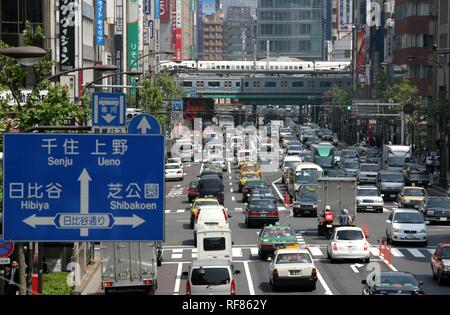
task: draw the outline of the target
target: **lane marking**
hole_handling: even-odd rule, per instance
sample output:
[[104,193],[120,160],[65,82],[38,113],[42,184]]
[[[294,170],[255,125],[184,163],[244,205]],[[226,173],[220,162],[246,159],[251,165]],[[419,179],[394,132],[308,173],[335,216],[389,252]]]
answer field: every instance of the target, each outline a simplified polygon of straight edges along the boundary
[[425,257],[420,251],[414,248],[413,249],[409,248],[406,249],[415,257],[421,258]]
[[232,201],[235,201],[235,197],[233,195],[232,197]]
[[394,257],[404,257],[404,255],[396,248],[391,248],[391,252]]
[[374,256],[380,257],[379,254],[379,248],[374,247],[370,247],[370,253]]
[[173,248],[172,253],[171,259],[181,259],[183,254],[183,249],[174,249]]
[[234,192],[233,188],[230,188],[230,192],[233,193]]
[[430,252],[432,256],[433,254],[434,256],[434,254],[436,250],[435,249],[431,249],[427,248],[426,250]]
[[232,186],[234,184],[230,182],[229,185],[230,186]]
[[247,260],[244,263],[243,261],[244,267],[244,268],[246,275],[250,295],[255,295],[255,291],[254,290],[252,278],[250,272],[250,271]]
[[233,259],[235,257],[241,257],[243,256],[242,249],[243,248],[232,248],[232,255]]
[[319,249],[321,248],[315,247],[309,247],[309,249],[312,255],[315,256],[323,256],[323,254],[321,250]]
[[[231,174],[231,166],[229,161],[228,164],[228,173]],[[231,175],[230,178],[231,180]]]
[[232,178],[232,176],[229,176],[230,181]]
[[192,251],[191,256],[192,254],[192,258],[197,258],[197,248],[192,248],[191,251]]
[[281,178],[277,180],[273,182],[272,181],[272,185],[277,193],[280,199],[281,200],[283,201],[284,200],[282,195],[281,194],[279,190],[276,186],[275,183],[279,182],[280,180],[281,182]]
[[258,248],[253,247],[251,248],[250,249],[252,258],[253,257],[258,256]]
[[171,212],[171,210],[165,210],[165,212],[166,214]]
[[181,279],[182,270],[183,262],[179,262],[178,264],[176,278],[174,290],[174,295],[178,295],[180,289]]
[[242,212],[243,211],[242,208],[235,208],[235,212]]
[[324,289],[325,289],[325,294],[328,295],[333,295],[332,291],[330,289],[326,283],[322,276],[318,270],[317,266],[316,268],[317,276],[319,281]]
[[204,165],[202,162],[200,172],[199,174],[201,174],[203,170]]
[[175,212],[177,213],[181,213],[185,212],[185,209],[179,209]]
[[285,211],[286,209],[286,207],[278,207],[278,211]]

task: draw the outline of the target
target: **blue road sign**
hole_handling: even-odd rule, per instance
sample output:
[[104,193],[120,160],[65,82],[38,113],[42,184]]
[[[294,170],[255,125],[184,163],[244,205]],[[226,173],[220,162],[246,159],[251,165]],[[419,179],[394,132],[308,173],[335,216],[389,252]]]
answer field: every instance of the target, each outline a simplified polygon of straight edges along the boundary
[[158,120],[153,116],[149,114],[142,114],[134,116],[129,122],[128,125],[128,134],[156,135],[161,134],[161,128]]
[[164,240],[164,137],[160,135],[68,134],[18,134],[4,134],[4,192],[3,239],[13,241],[151,241]]
[[93,93],[92,98],[92,127],[125,127],[126,123],[126,95],[123,93]]
[[183,101],[182,99],[178,99],[176,100],[172,100],[172,111],[183,111]]

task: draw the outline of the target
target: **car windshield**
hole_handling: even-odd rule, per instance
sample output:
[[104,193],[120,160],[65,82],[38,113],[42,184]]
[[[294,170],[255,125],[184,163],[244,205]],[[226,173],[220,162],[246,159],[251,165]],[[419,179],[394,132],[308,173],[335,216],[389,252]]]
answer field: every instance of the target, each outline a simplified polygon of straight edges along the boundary
[[423,190],[421,189],[410,189],[406,188],[404,191],[404,195],[411,196],[425,196],[425,194]]
[[262,210],[273,211],[277,210],[277,209],[276,205],[272,202],[266,200],[263,200],[259,201],[255,201],[251,202],[249,209],[252,210]]
[[318,179],[322,176],[322,172],[318,171],[309,170],[307,171],[301,171],[296,173],[296,182],[299,183],[312,183],[317,182]]
[[377,165],[369,165],[365,164],[367,165],[361,165],[360,167],[360,171],[371,172],[378,172],[379,168],[379,166]]
[[335,170],[333,171],[329,171],[327,174],[328,177],[345,177],[346,174],[344,170]]
[[279,228],[277,229],[265,229],[262,236],[265,237],[295,237],[291,229],[287,228]]
[[258,174],[254,173],[247,173],[249,174],[244,174],[243,173],[242,178],[250,179],[255,178],[259,178]]
[[395,214],[394,219],[394,223],[402,223],[417,224],[424,223],[424,220],[423,215],[418,212],[399,212]]
[[191,182],[190,184],[190,188],[196,188],[198,186],[198,182],[196,180],[195,182]]
[[388,160],[388,166],[395,167],[403,167],[404,164],[407,157],[390,157]]
[[284,164],[285,169],[286,169],[292,166],[297,163],[300,163],[300,161],[285,161]]
[[357,191],[357,195],[360,196],[378,196],[378,192],[377,189],[358,189]]
[[303,148],[299,145],[290,145],[288,148],[288,150],[299,151]]
[[400,172],[399,174],[385,174],[381,175],[381,181],[386,182],[403,182],[404,180],[403,176]]
[[317,201],[317,194],[316,190],[310,190],[306,189],[300,191],[300,196],[299,200],[302,201]]
[[310,255],[306,253],[282,253],[277,255],[276,264],[284,264],[303,263],[312,263],[312,261]]
[[419,287],[419,283],[417,281],[413,276],[407,275],[383,275],[383,273],[380,277],[380,287],[387,289],[416,289]]
[[357,152],[352,150],[347,150],[349,151],[345,150],[347,151],[342,151],[342,156],[345,158],[356,158],[358,157]]
[[358,162],[354,161],[346,161],[343,166],[345,167],[343,168],[353,169],[357,169],[358,167]]
[[253,181],[249,181],[246,183],[246,187],[249,188],[253,189],[256,188],[267,188],[268,186],[266,182],[258,180],[251,180]]
[[214,205],[219,205],[219,202],[218,201],[214,201],[210,200],[212,201],[197,201],[194,203],[194,207],[198,208],[198,207]]
[[319,166],[326,167],[332,167],[333,165],[333,156],[326,157],[316,156],[315,159],[315,163],[319,165]]
[[169,169],[180,169],[179,165],[166,165],[166,167],[164,168]]
[[199,182],[199,186],[198,184],[199,189],[210,189],[208,190],[221,189],[222,187],[222,183],[219,178],[218,177],[214,179],[213,178],[209,179],[201,179]]
[[369,149],[367,152],[367,157],[378,157],[380,156],[380,152],[377,150]]
[[443,247],[442,252],[441,258],[442,257],[444,259],[450,259],[450,248],[449,246],[447,247]]
[[180,163],[181,161],[182,160],[176,159],[168,159],[167,163]]
[[338,230],[336,234],[336,239],[339,240],[360,240],[364,239],[364,237],[363,233],[359,230]]
[[192,273],[191,278],[192,285],[225,285],[230,283],[230,274],[228,268],[218,267],[212,268],[199,268],[193,269]]
[[427,203],[427,207],[439,207],[446,208],[450,209],[450,197],[444,197],[442,198],[432,198],[428,199]]

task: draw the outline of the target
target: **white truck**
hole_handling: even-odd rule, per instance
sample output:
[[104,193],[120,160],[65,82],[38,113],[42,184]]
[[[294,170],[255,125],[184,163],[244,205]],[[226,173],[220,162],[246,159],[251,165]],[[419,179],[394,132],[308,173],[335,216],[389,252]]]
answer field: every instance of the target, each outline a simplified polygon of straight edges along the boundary
[[347,209],[352,219],[352,225],[354,225],[356,221],[356,200],[357,182],[355,177],[322,177],[318,179],[318,187],[317,191],[318,205],[317,211],[318,215],[318,228],[319,234],[323,234],[325,228],[323,225],[323,215],[326,206],[330,206],[331,210],[335,215],[333,223],[333,226],[339,226],[339,220],[342,209]]
[[402,171],[405,163],[409,163],[411,157],[412,151],[411,146],[399,145],[383,145],[382,168],[384,170],[397,171]]
[[101,278],[101,283],[105,293],[106,294],[121,292],[140,292],[149,294],[153,294],[157,288],[157,272],[158,258],[160,255],[160,249],[157,242],[110,242],[106,243],[101,243],[101,265],[102,269]]

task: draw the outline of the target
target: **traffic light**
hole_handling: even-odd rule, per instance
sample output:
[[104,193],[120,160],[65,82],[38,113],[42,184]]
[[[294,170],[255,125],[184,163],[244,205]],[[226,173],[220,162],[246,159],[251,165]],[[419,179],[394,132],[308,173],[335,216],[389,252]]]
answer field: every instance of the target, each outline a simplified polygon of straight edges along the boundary
[[352,105],[347,105],[346,109],[347,107],[347,111],[351,111],[352,109]]

